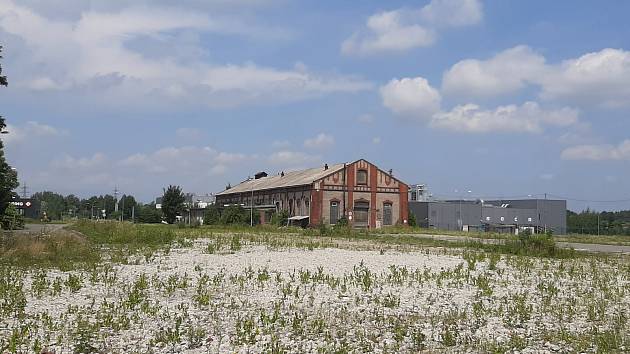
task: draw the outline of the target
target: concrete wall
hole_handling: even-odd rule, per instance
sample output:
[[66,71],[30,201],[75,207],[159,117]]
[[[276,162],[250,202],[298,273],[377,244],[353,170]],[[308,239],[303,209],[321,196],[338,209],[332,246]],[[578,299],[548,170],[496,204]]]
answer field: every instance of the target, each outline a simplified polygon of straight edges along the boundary
[[535,199],[522,199],[518,200],[508,199],[503,200],[498,200],[486,201],[486,204],[491,204],[499,206],[502,204],[509,204],[513,208],[534,210],[534,225],[542,229],[550,229],[557,234],[566,234],[567,230],[566,217],[566,200]]
[[[540,230],[552,230],[557,234],[566,234],[566,201],[558,200],[532,200],[504,200],[486,201],[483,206],[479,203],[464,200],[461,204],[462,225],[478,226],[484,223],[494,225],[538,226]],[[425,227],[432,227],[447,230],[461,230],[459,219],[460,203],[456,201],[440,202],[442,201],[420,202],[409,201],[410,212],[414,213],[418,225]],[[502,204],[509,204],[509,207],[501,208]]]
[[480,225],[482,216],[481,204],[474,203],[465,201],[461,203],[457,202],[437,202],[409,202],[409,211],[415,214],[417,224],[421,226],[447,230],[462,230],[462,226],[473,225]]

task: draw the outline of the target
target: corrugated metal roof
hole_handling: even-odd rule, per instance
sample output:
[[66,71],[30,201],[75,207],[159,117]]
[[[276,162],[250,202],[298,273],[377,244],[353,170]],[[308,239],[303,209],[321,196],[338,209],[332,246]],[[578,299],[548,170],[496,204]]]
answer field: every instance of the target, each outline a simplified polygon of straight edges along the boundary
[[224,195],[236,193],[241,193],[254,191],[297,186],[308,185],[328,175],[343,169],[344,164],[337,164],[331,166],[326,170],[322,167],[289,172],[285,172],[284,176],[279,175],[264,177],[259,179],[255,179],[243,182],[229,189],[216,194],[217,195]]

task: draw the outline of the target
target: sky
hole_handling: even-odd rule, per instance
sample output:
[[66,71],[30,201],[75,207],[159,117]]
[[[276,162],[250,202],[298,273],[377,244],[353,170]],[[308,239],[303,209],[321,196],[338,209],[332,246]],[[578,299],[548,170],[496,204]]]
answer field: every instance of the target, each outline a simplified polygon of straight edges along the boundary
[[4,46],[1,64],[10,86],[0,89],[0,113],[7,119],[9,134],[2,136],[8,159],[30,192],[48,190],[85,197],[113,193],[114,188],[148,202],[161,195],[164,187],[173,183],[194,194],[214,193],[265,170],[270,174],[365,158],[410,184],[425,183],[435,197],[454,198],[544,197],[568,199],[570,209],[630,209],[630,26],[628,1],[444,0],[405,1],[237,0],[0,0],[0,45]]

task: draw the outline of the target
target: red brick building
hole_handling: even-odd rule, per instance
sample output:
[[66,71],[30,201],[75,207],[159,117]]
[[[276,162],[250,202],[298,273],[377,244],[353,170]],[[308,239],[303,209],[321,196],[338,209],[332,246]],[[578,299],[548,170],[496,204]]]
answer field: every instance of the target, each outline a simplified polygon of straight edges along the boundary
[[368,161],[362,159],[351,163],[328,166],[284,173],[274,176],[263,174],[257,174],[258,178],[249,180],[217,194],[216,199],[217,205],[222,206],[237,204],[260,213],[262,223],[268,221],[271,213],[286,210],[292,220],[303,220],[313,227],[322,223],[332,225],[344,216],[352,226],[362,228],[376,228],[397,224],[406,225],[408,218],[408,186],[388,172],[383,171]]

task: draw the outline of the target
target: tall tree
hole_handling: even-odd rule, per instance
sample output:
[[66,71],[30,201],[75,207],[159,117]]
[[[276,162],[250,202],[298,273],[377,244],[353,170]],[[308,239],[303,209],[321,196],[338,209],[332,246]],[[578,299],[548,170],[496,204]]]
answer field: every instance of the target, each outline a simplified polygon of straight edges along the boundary
[[173,224],[176,220],[176,217],[184,210],[184,205],[185,197],[181,189],[181,187],[177,186],[170,185],[164,191],[162,203],[162,212],[166,220],[169,224]]
[[38,192],[32,195],[32,198],[40,201],[41,205],[41,211],[45,212],[48,218],[57,220],[61,219],[63,214],[67,212],[66,202],[66,198],[62,195],[54,192],[48,191]]
[[134,197],[130,195],[123,195],[118,203],[118,209],[122,214],[123,215],[125,220],[130,220],[132,215],[132,210],[137,204],[137,203]]
[[[15,195],[13,190],[19,186],[17,174],[6,161],[4,155],[3,144],[0,139],[0,219],[4,216],[7,208],[11,200]],[[0,115],[0,134],[8,133],[4,129],[6,128],[6,124],[4,118]],[[2,68],[0,64],[0,86],[7,86],[8,84],[6,76],[2,76]],[[1,55],[2,51],[2,46],[0,46],[0,60],[2,57]]]
[[162,212],[156,208],[155,203],[148,204],[142,205],[139,204],[136,209],[136,218],[137,222],[142,223],[160,223],[162,218]]

